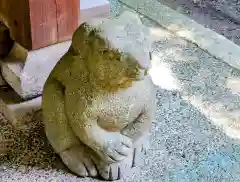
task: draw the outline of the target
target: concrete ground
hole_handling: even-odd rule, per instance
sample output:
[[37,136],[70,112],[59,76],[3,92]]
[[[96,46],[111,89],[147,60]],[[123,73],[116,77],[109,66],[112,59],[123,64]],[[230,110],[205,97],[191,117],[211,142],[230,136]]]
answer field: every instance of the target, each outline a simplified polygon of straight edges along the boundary
[[[157,100],[158,107],[156,117],[152,127],[151,142],[151,148],[145,161],[145,166],[140,168],[135,168],[130,175],[119,181],[126,182],[159,182],[163,181],[170,182],[216,182],[236,182],[240,181],[240,88],[240,71],[231,67],[222,61],[215,58],[197,46],[172,34],[164,29],[148,18],[142,16],[143,23],[151,28],[152,35],[155,41],[153,48],[153,68],[151,71],[152,78],[157,88]],[[89,182],[98,180],[78,178],[67,171],[55,155],[44,136],[43,128],[39,119],[34,119],[28,126],[27,131],[18,133],[19,137],[14,151],[9,157],[4,159],[3,164],[0,164],[0,182],[20,181],[21,182],[41,182],[45,181],[60,182],[64,181],[77,182]],[[129,10],[127,7],[115,0],[111,0],[112,10],[112,16],[118,14],[124,10]]]

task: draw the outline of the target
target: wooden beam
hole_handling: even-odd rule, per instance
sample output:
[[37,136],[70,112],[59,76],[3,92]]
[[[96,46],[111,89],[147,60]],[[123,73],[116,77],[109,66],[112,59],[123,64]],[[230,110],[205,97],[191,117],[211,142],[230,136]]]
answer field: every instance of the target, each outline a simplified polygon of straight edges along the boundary
[[21,0],[21,3],[18,3],[17,0],[0,0],[0,9],[1,19],[0,21],[3,21],[8,27],[11,31],[11,37],[15,40],[16,40],[23,46],[27,48],[31,48],[32,45],[31,40],[30,24],[29,13],[29,9],[28,0]]
[[29,50],[37,49],[51,45],[62,41],[71,39],[72,34],[78,25],[79,19],[79,10],[80,6],[79,4],[79,0],[21,0],[21,4],[18,0],[0,0],[0,21],[2,21],[7,25],[10,30],[12,39],[16,40],[20,45]]
[[30,14],[29,13],[30,19],[31,35],[32,41],[32,45],[31,49],[36,49],[57,43],[58,40],[57,29],[56,12],[57,14],[56,4],[56,0],[29,0],[29,4]]
[[70,40],[72,37],[73,32],[76,30],[79,25],[80,9],[80,1],[78,0],[56,0],[57,10],[57,17],[58,35],[58,42],[67,41],[65,40]]

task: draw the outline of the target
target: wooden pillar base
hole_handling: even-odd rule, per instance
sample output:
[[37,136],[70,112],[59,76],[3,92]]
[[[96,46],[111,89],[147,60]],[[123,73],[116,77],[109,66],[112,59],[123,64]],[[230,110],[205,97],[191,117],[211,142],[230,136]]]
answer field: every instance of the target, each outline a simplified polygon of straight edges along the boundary
[[33,50],[48,46],[60,42],[71,39],[72,34],[78,26],[79,20],[80,11],[79,10],[80,4],[79,0],[21,0],[21,2],[18,0],[0,0],[0,22],[2,22],[10,29],[11,37],[14,40],[27,50]]

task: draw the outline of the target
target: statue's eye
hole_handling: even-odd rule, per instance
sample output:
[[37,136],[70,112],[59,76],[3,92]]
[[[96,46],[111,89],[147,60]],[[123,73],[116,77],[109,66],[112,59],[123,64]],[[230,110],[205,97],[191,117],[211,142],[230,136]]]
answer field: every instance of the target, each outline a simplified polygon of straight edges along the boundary
[[94,29],[92,29],[89,34],[90,38],[91,36],[94,37],[96,36],[96,30]]
[[104,55],[108,53],[108,50],[107,49],[103,49],[102,51],[101,49],[101,54]]
[[115,57],[115,58],[117,61],[121,61],[122,57],[120,52],[116,52]]

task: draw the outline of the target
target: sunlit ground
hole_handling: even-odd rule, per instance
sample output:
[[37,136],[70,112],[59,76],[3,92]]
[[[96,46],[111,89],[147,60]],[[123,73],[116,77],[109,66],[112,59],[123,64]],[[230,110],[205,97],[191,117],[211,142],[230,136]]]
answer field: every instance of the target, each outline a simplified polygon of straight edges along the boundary
[[[183,96],[184,100],[191,104],[203,114],[207,117],[210,118],[213,124],[223,129],[229,137],[240,139],[240,110],[232,111],[232,112],[224,110],[224,109],[221,103],[214,103],[204,102],[200,95],[190,96]],[[150,74],[155,85],[156,85],[163,89],[170,90],[177,90],[181,92],[182,88],[181,87],[181,81],[176,78],[173,73],[170,66],[165,63],[161,63],[156,60],[160,60],[158,56],[154,55],[153,58],[152,67],[150,71]],[[235,94],[240,94],[240,79],[229,79],[226,86]]]
[[171,90],[177,90],[181,89],[179,87],[178,81],[174,76],[171,70],[170,65],[168,65],[165,63],[163,63],[159,62],[159,57],[155,55],[153,55],[152,58],[152,67],[149,72],[155,85],[157,85],[162,88],[164,89]]
[[[173,54],[174,58],[173,63],[179,60],[183,63],[186,62],[194,62],[199,61],[197,57],[185,55],[181,54],[181,50],[176,49],[176,47],[161,50],[153,53],[152,60],[152,67],[150,71],[150,74],[153,80],[154,84],[158,86],[163,89],[179,91],[182,95],[182,98],[188,103],[192,105],[199,111],[204,115],[211,120],[212,124],[216,126],[221,128],[226,134],[228,136],[235,139],[240,139],[240,111],[238,108],[239,106],[236,100],[235,105],[235,109],[226,109],[226,102],[223,98],[219,98],[219,101],[213,100],[212,103],[210,97],[206,99],[206,96],[200,95],[202,94],[187,93],[187,88],[189,89],[190,86],[183,82],[181,79],[177,78],[176,73],[173,74],[172,65],[163,61],[164,56]],[[230,77],[218,78],[223,81],[218,83],[220,87],[223,87],[228,90],[227,97],[231,98],[236,97],[240,94],[240,77]],[[160,40],[162,41],[171,38],[170,34],[165,32],[161,29],[155,28],[151,28],[150,31],[154,40]],[[202,68],[201,73],[203,74],[199,76],[197,82],[205,82],[204,74],[205,72]],[[231,100],[228,100],[229,104],[231,103]],[[204,87],[204,83],[200,86]],[[189,78],[190,80],[193,78]]]

